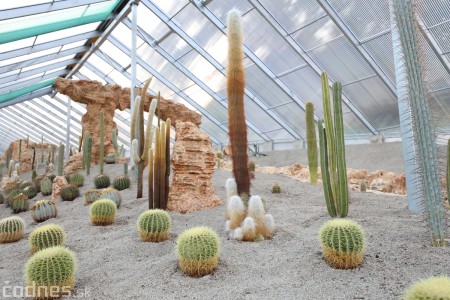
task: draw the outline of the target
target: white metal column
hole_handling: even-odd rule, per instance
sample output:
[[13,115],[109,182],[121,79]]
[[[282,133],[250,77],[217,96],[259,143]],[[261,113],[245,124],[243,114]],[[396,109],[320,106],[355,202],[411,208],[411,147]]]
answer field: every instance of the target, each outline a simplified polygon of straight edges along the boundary
[[[130,106],[131,116],[133,115],[135,95],[136,79],[136,59],[137,37],[137,7],[138,3],[136,1],[132,3],[131,11],[132,17],[132,25],[131,32],[132,30],[131,41],[131,77],[130,98]],[[130,164],[131,168],[135,164],[132,153],[131,148],[132,143],[131,136],[131,131],[130,134]]]

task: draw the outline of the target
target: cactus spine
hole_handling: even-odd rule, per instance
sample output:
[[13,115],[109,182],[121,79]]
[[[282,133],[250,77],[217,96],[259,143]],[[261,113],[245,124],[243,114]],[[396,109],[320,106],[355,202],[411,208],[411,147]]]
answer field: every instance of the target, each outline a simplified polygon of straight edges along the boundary
[[393,0],[393,10],[399,35],[399,38],[403,54],[403,59],[405,66],[405,79],[406,84],[405,89],[408,95],[406,98],[410,108],[410,118],[413,138],[412,141],[416,150],[414,159],[418,162],[417,179],[417,183],[419,187],[420,199],[421,205],[426,212],[428,223],[432,238],[432,244],[436,246],[445,246],[445,231],[446,227],[445,220],[445,209],[442,202],[443,196],[440,181],[439,167],[435,139],[435,132],[432,123],[431,114],[428,99],[428,93],[423,67],[420,62],[422,61],[422,55],[420,47],[420,40],[419,25],[415,13],[413,0]]
[[307,102],[306,107],[306,131],[307,143],[308,163],[309,167],[310,179],[311,184],[317,184],[318,176],[317,171],[318,173],[318,156],[316,134],[314,116],[314,107],[312,102]]
[[25,223],[23,219],[22,218],[13,216],[14,217],[10,217],[0,220],[0,243],[5,243],[14,242],[19,240],[24,236],[25,226],[26,228]]
[[121,191],[129,188],[130,186],[130,180],[128,176],[119,176],[113,180],[113,186],[116,190]]
[[322,178],[324,191],[328,212],[333,217],[338,217],[345,218],[348,213],[348,190],[346,168],[344,135],[341,93],[342,95],[342,85],[338,82],[334,82],[332,87],[333,95],[334,119],[332,115],[327,75],[324,71],[321,76],[322,84],[324,115],[325,120],[319,120],[318,125],[320,148],[320,155]]
[[104,113],[102,110],[100,113],[100,155],[99,159],[100,169],[100,174],[103,174],[104,168]]
[[228,17],[228,55],[227,78],[228,110],[229,132],[232,153],[233,167],[233,174],[237,184],[238,194],[245,198],[246,196],[250,195],[250,176],[248,168],[247,137],[247,131],[245,118],[244,103],[245,75],[243,61],[243,51],[242,47],[243,43],[241,18],[239,11],[234,9],[229,12]]
[[58,176],[62,176],[63,174],[64,156],[64,150],[65,146],[61,143],[60,144],[58,154],[58,167],[57,174]]
[[116,203],[109,199],[99,199],[92,204],[90,210],[90,220],[93,225],[98,225],[103,226],[112,224],[114,222],[117,210]]
[[30,248],[32,253],[34,253],[44,249],[56,246],[64,246],[65,238],[65,234],[64,230],[60,225],[56,224],[47,224],[42,226],[38,227],[32,231],[29,237]]

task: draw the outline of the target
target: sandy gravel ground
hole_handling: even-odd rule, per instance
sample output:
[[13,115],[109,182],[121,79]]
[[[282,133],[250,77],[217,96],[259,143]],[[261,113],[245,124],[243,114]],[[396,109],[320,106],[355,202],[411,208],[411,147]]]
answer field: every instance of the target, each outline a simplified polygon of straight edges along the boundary
[[[268,199],[269,212],[273,214],[277,227],[276,234],[272,240],[255,243],[247,243],[228,240],[224,230],[224,205],[206,211],[187,214],[170,213],[173,220],[174,228],[169,240],[158,244],[140,242],[135,225],[138,215],[147,208],[146,198],[135,200],[135,188],[121,192],[123,199],[115,224],[105,227],[92,226],[89,222],[89,207],[84,205],[81,197],[72,202],[57,201],[59,216],[43,223],[58,223],[65,228],[67,235],[66,245],[76,253],[79,267],[76,277],[75,296],[70,299],[80,298],[87,291],[86,299],[399,299],[405,288],[418,279],[434,275],[445,274],[450,275],[450,247],[442,248],[431,247],[427,229],[419,217],[408,213],[405,197],[351,192],[349,217],[361,224],[365,231],[368,243],[365,259],[361,266],[352,270],[337,270],[330,267],[323,261],[318,241],[318,230],[328,218],[321,186],[312,186],[281,175],[272,175],[257,173],[252,185],[252,192]],[[184,230],[197,225],[206,225],[217,231],[221,238],[222,250],[219,266],[213,274],[200,278],[189,278],[179,269],[174,251],[176,238]],[[19,214],[27,223],[26,237],[19,242],[8,244],[0,244],[0,289],[6,285],[24,286],[23,268],[31,253],[27,239],[30,232],[38,226],[32,220],[29,212]],[[380,151],[370,151],[371,145],[367,145],[365,153],[373,153],[371,158],[365,160],[367,169],[394,164],[382,162],[388,155]],[[219,196],[225,198],[224,182],[232,174],[225,170],[217,170],[214,175],[214,185]],[[122,173],[122,166],[106,165],[106,172],[114,176]],[[270,194],[270,187],[275,182],[280,182],[282,194]],[[3,204],[0,208],[0,219],[12,215],[10,209]],[[284,158],[276,155],[263,158],[272,159],[272,163],[282,164]],[[93,186],[91,175],[82,191]],[[361,151],[354,151],[360,156]]]

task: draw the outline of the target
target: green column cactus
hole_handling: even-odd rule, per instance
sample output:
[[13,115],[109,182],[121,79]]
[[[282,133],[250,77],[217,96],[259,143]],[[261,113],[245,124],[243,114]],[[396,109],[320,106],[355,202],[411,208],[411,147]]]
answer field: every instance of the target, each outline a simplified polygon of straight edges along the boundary
[[39,200],[30,208],[30,212],[32,217],[34,221],[39,223],[47,220],[51,218],[56,218],[57,214],[57,210],[55,202],[54,202],[50,200]]
[[177,242],[176,249],[180,267],[188,276],[199,277],[209,274],[217,267],[220,253],[220,240],[216,232],[207,227],[195,227],[185,231],[178,237]]
[[447,151],[447,166],[446,177],[446,181],[447,199],[450,206],[450,139],[448,140]]
[[12,217],[5,218],[1,220],[0,221],[0,243],[8,243],[17,241],[21,239],[24,235],[25,227],[25,223],[23,219],[19,217],[14,216]]
[[92,144],[93,142],[91,137],[89,131],[85,131],[84,135],[83,148],[82,153],[83,151],[83,163],[82,168],[85,169],[86,169],[86,175],[90,175],[91,158]]
[[414,1],[410,0],[393,0],[393,10],[399,35],[399,39],[403,54],[405,81],[405,86],[397,87],[406,89],[407,95],[406,100],[410,108],[410,118],[412,133],[411,148],[415,150],[415,158],[418,168],[416,171],[419,190],[418,196],[426,214],[433,245],[438,246],[444,246],[446,234],[445,213],[445,208],[442,201],[443,197],[441,186],[435,136],[428,99],[429,97],[428,89],[425,79],[425,74],[424,67],[421,63],[423,60],[423,55],[420,46],[420,30],[416,15],[416,11]]
[[137,227],[141,240],[147,242],[160,242],[168,239],[169,234],[171,230],[172,224],[169,214],[166,211],[158,209],[153,209],[142,212],[139,217],[137,223]]
[[25,268],[25,275],[27,287],[27,294],[35,299],[49,299],[58,298],[67,293],[74,287],[75,279],[75,275],[77,268],[76,258],[72,251],[62,246],[57,246],[42,250],[34,254],[27,262]]
[[430,300],[445,300],[450,299],[450,277],[446,276],[434,276],[418,282],[409,287],[406,291],[402,299],[407,300],[421,300],[425,299]]
[[44,146],[44,139],[42,134],[41,136],[41,163],[44,163],[44,155],[45,151]]
[[[51,145],[51,163],[54,164],[55,162],[55,157],[56,147],[55,145]],[[64,151],[63,152],[64,154]]]
[[324,71],[321,76],[322,84],[324,115],[324,120],[318,120],[318,127],[320,146],[320,155],[322,179],[327,208],[330,216],[345,218],[348,213],[348,190],[345,153],[344,130],[342,108],[342,86],[340,82],[334,82],[332,87],[333,95],[333,99],[334,117],[332,116],[327,74]]
[[21,163],[21,159],[22,147],[22,139],[20,139],[19,142],[19,148],[18,161],[19,165]]
[[112,130],[112,143],[113,143],[115,159],[118,160],[116,159],[120,156],[118,142],[117,143],[118,129],[116,128]]
[[48,224],[38,227],[31,232],[29,236],[29,243],[31,248],[31,252],[34,253],[42,250],[48,248],[56,246],[64,246],[65,238],[65,233],[63,227],[57,224]]
[[117,210],[117,207],[115,202],[109,199],[99,199],[92,204],[90,208],[90,220],[93,225],[98,225],[103,226],[112,224],[114,222]]
[[99,152],[100,152],[99,156],[100,174],[103,174],[104,170],[104,113],[102,110],[100,113],[100,148]]
[[314,106],[312,102],[307,102],[305,112],[306,110],[306,131],[307,145],[308,163],[309,167],[310,179],[311,184],[317,184],[318,176],[318,155],[316,133],[314,115]]
[[58,165],[57,174],[58,176],[62,176],[63,175],[64,159],[64,149],[65,147],[61,142],[59,147],[58,154]]
[[325,223],[320,230],[320,241],[324,258],[329,265],[338,269],[351,269],[361,264],[364,258],[365,244],[365,238],[361,227],[356,222],[346,219],[334,219]]

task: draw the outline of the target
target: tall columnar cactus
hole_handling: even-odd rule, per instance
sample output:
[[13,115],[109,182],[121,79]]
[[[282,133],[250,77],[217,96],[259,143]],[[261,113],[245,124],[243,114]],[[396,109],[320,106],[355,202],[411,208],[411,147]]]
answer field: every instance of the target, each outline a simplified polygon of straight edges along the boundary
[[243,60],[243,39],[241,19],[240,14],[238,10],[232,9],[228,15],[228,55],[227,78],[228,111],[229,131],[233,165],[233,174],[237,184],[238,194],[242,197],[247,199],[250,194],[250,176],[248,168],[247,135],[247,131],[244,107],[245,75]]
[[140,237],[141,240],[147,242],[159,242],[163,241],[167,239],[171,230],[172,224],[169,214],[166,211],[158,209],[153,209],[142,212],[137,221],[137,226]]
[[136,97],[135,103],[132,116],[131,128],[132,150],[133,158],[137,166],[138,183],[137,184],[137,198],[142,198],[143,182],[143,172],[148,163],[149,148],[151,148],[152,136],[151,137],[153,115],[156,105],[155,101],[152,101],[149,112],[149,119],[147,123],[147,129],[145,133],[144,128],[144,105],[146,92],[152,79],[146,80],[146,82],[141,92],[141,96]]
[[334,116],[333,118],[331,107],[327,74],[323,72],[321,77],[322,83],[323,104],[324,112],[324,120],[318,120],[318,127],[320,146],[320,158],[323,186],[328,212],[332,217],[338,217],[345,218],[348,213],[348,191],[346,167],[344,133],[342,106],[342,86],[340,82],[334,82],[332,87],[333,95],[333,100]]
[[75,275],[77,268],[76,258],[73,252],[62,246],[57,246],[42,250],[34,254],[27,262],[25,268],[25,277],[28,290],[26,294],[30,296],[34,299],[49,299],[58,298],[67,293],[73,288],[75,280]]
[[16,164],[14,160],[12,159],[10,159],[8,166],[8,177],[10,177],[11,178],[13,174],[15,168],[15,164]]
[[58,154],[58,165],[57,174],[58,176],[62,176],[63,175],[64,159],[64,149],[65,147],[61,142],[59,147]]
[[0,220],[0,243],[5,243],[14,242],[19,240],[24,236],[25,226],[26,228],[25,223],[23,219],[22,218],[13,216],[14,217],[10,217]]
[[41,136],[41,163],[44,163],[44,155],[45,151],[44,146],[44,139],[42,134]]
[[21,163],[21,159],[22,147],[22,139],[20,139],[19,142],[19,150],[18,159],[18,163]]
[[44,249],[56,246],[64,246],[65,238],[65,234],[64,230],[61,225],[55,224],[48,224],[38,227],[31,232],[29,238],[29,242],[32,254]]
[[93,225],[98,225],[103,226],[112,224],[114,222],[117,210],[116,203],[109,199],[99,199],[92,204],[90,210],[90,220]]
[[117,140],[118,133],[118,129],[117,128],[112,130],[112,141],[114,148],[114,152],[115,158],[117,161],[117,159],[120,155],[119,148]]
[[436,135],[433,127],[431,114],[428,99],[428,88],[425,81],[425,74],[423,65],[421,64],[422,58],[422,53],[420,47],[420,34],[413,0],[393,0],[393,10],[402,50],[404,65],[405,86],[401,86],[407,93],[406,101],[408,102],[412,132],[412,148],[416,149],[414,159],[416,160],[418,168],[417,173],[417,183],[419,187],[419,197],[422,207],[425,209],[432,238],[432,244],[436,246],[444,246],[445,231],[446,227],[444,215],[445,215],[445,209],[442,201],[443,197],[440,181],[439,167],[435,139]]
[[176,249],[180,267],[188,276],[199,277],[209,274],[217,267],[220,253],[220,240],[215,231],[207,227],[195,227],[185,231],[178,237],[177,242]]
[[85,131],[84,136],[83,134],[82,154],[82,169],[86,169],[86,175],[90,175],[91,154],[92,146],[92,139],[90,135],[89,131]]
[[402,299],[407,300],[420,300],[424,299],[431,300],[435,300],[450,299],[450,277],[446,276],[434,276],[418,282],[409,287],[406,291]]
[[[51,163],[54,164],[55,162],[55,158],[56,146],[52,144],[51,147]],[[64,154],[64,151],[63,152]]]
[[448,140],[447,151],[447,166],[446,177],[446,181],[447,199],[450,206],[450,139]]
[[99,160],[100,170],[100,174],[103,174],[104,170],[104,113],[102,110],[100,113],[100,148],[99,152],[100,152]]
[[56,218],[57,214],[57,210],[55,202],[54,202],[50,200],[39,200],[30,208],[30,212],[33,219],[35,221],[39,223],[47,220],[51,218]]
[[334,219],[325,223],[320,230],[319,236],[324,258],[329,265],[335,268],[342,269],[351,269],[361,264],[364,258],[365,244],[365,238],[361,227],[356,222],[346,219]]
[[315,124],[314,115],[314,106],[312,102],[307,102],[306,107],[306,131],[307,145],[308,161],[310,177],[311,184],[317,184],[318,176],[317,171],[318,173],[318,156],[317,145]]

